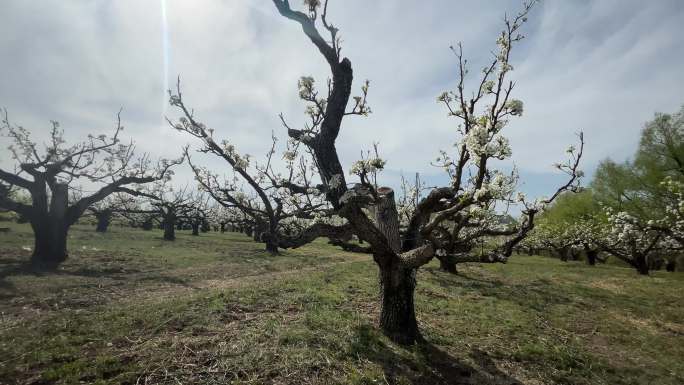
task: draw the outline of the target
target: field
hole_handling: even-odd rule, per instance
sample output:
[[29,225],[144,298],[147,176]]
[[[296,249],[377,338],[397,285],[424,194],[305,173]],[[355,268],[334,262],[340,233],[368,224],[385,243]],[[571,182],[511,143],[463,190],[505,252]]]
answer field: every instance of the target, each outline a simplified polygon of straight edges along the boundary
[[196,384],[669,384],[684,384],[684,273],[655,272],[649,277],[640,277],[631,269],[611,265],[593,266],[541,257],[514,256],[507,265],[460,265],[460,275],[442,274],[434,263],[419,271],[415,305],[425,342],[408,348],[390,343],[374,326],[378,311],[376,270],[370,256],[340,252],[322,241],[272,257],[262,251],[262,246],[239,234],[206,233],[196,237],[181,231],[176,242],[162,242],[160,232],[113,228],[106,234],[95,233],[91,227],[76,226],[69,235],[70,258],[57,273],[33,274],[22,265],[29,257],[33,238],[28,226],[11,224],[11,232],[0,235],[0,384]]

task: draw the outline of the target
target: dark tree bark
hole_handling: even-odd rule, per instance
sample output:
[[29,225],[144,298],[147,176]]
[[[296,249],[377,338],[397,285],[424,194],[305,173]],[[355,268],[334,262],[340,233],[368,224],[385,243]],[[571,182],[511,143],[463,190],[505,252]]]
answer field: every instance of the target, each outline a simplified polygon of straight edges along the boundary
[[111,220],[113,214],[111,210],[103,210],[95,214],[97,220],[96,231],[97,232],[103,233],[107,231],[110,224]]
[[676,261],[673,259],[669,260],[668,260],[666,264],[666,271],[669,272],[675,272],[676,270]]
[[648,262],[646,256],[642,255],[639,255],[634,257],[633,262],[633,266],[635,267],[639,274],[644,275],[649,275],[650,269],[649,263]]
[[596,263],[597,258],[598,254],[598,250],[585,246],[585,252],[587,259],[587,263],[593,267]]
[[554,249],[561,261],[566,262],[568,261],[569,257],[569,247],[565,246],[561,246],[563,247],[557,247]]
[[55,184],[53,190],[50,205],[50,212],[43,211],[41,215],[33,215],[30,220],[34,233],[35,238],[34,243],[34,249],[31,261],[32,265],[39,268],[53,269],[68,258],[67,247],[67,236],[69,225],[66,216],[68,205],[68,186],[65,184]]
[[255,225],[251,233],[252,233],[253,240],[257,242],[261,242],[261,236],[262,232],[261,228],[257,225]]
[[[406,268],[399,264],[396,259],[374,255],[374,259],[378,262],[381,293],[381,310],[379,324],[384,333],[395,342],[402,344],[411,344],[420,338],[420,334],[415,316],[414,303],[414,293],[416,285],[415,275],[416,268]],[[379,198],[375,208],[375,217],[378,229],[385,235],[390,247],[394,252],[399,253],[401,248],[398,214],[394,197],[394,191],[388,187],[382,187],[377,190]]]
[[402,344],[412,344],[421,338],[416,319],[414,307],[414,295],[416,284],[415,274],[417,270],[403,268],[399,266],[381,266],[380,271],[381,295],[381,310],[379,323],[383,333],[395,342]]
[[199,236],[199,230],[200,226],[199,223],[194,222],[191,224],[192,230],[192,235],[195,236]]
[[164,222],[164,234],[163,239],[169,241],[174,241],[176,237],[175,236],[175,228],[176,217],[174,212],[170,211],[165,215]]
[[146,219],[142,224],[142,229],[146,231],[151,231],[153,228],[153,223],[152,219]]
[[438,256],[437,258],[439,259],[440,265],[440,270],[453,274],[457,274],[458,273],[456,265],[457,264],[451,261],[450,261],[445,258]]

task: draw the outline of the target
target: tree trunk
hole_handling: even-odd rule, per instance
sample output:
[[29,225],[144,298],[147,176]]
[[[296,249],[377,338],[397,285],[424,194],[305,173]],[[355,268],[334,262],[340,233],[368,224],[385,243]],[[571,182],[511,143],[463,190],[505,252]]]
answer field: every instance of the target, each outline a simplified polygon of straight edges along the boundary
[[192,235],[195,236],[199,236],[199,227],[200,227],[199,223],[193,223],[191,224],[192,228]]
[[578,261],[580,256],[580,253],[576,249],[571,247],[570,249],[569,247],[569,255],[572,261]]
[[96,214],[97,224],[96,228],[96,232],[98,232],[102,233],[106,232],[110,224],[112,213],[108,211],[104,211]]
[[274,255],[278,254],[278,245],[279,241],[278,230],[278,224],[274,217],[269,222],[268,231],[263,233],[261,237],[262,241],[266,243],[266,249],[270,254]]
[[666,271],[669,272],[675,272],[676,270],[676,262],[673,258],[666,263]]
[[152,220],[145,220],[142,224],[142,229],[146,231],[148,231],[152,230],[153,226],[153,224]]
[[262,227],[259,225],[255,225],[252,232],[252,236],[254,241],[257,242],[261,242],[262,240]]
[[[396,343],[403,344],[414,344],[420,337],[414,307],[414,294],[416,283],[416,269],[407,269],[400,266],[394,256],[376,256],[375,260],[380,261],[379,266],[380,270],[379,276],[381,291],[381,308],[379,324],[384,334]],[[401,245],[398,215],[394,198],[394,191],[388,187],[382,187],[377,189],[379,200],[375,207],[375,217],[378,228],[385,236],[391,249],[396,253],[400,253]]]
[[633,260],[633,264],[634,266],[637,270],[639,274],[644,275],[649,275],[649,265],[646,256],[642,256],[640,255],[641,256],[636,256]]
[[446,260],[445,258],[442,258],[438,256],[438,258],[440,262],[440,270],[453,274],[457,274],[458,273],[456,265],[454,262]]
[[421,338],[415,315],[414,304],[414,294],[416,283],[415,276],[416,272],[415,269],[406,269],[391,267],[387,268],[381,268],[380,274],[381,296],[381,301],[380,326],[384,334],[388,336],[393,341],[400,344],[412,344]]
[[278,248],[278,244],[277,239],[275,240],[272,239],[271,235],[269,235],[267,240],[266,241],[266,249],[270,254],[275,255],[279,253]]
[[65,218],[68,202],[68,189],[66,184],[56,184],[52,194],[49,214],[39,216],[31,219],[31,223],[34,233],[34,249],[31,260],[32,266],[42,269],[53,269],[66,260],[68,256],[67,249],[67,235],[69,226],[66,222]]
[[220,233],[224,233],[226,229],[226,225],[223,221],[221,224],[220,222]]
[[32,256],[31,262],[35,267],[47,269],[53,269],[66,260],[68,256],[67,249],[67,239],[68,227],[58,221],[47,219],[38,223],[31,223],[34,231],[35,240],[34,241],[34,250]]
[[175,224],[176,226],[175,220],[176,222],[175,214],[171,213],[165,216],[164,223],[164,237],[163,235],[164,240],[170,241],[174,241],[175,239]]
[[597,254],[598,256],[598,251],[594,249],[590,249],[589,248],[585,249],[586,252],[587,262],[589,265],[593,266],[596,264]]

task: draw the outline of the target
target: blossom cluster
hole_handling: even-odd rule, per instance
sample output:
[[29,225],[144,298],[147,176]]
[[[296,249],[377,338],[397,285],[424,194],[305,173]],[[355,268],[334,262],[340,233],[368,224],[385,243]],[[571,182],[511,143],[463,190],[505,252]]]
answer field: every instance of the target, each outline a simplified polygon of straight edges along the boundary
[[380,158],[372,158],[359,160],[353,163],[349,171],[350,175],[365,175],[375,173],[384,169],[386,161]]

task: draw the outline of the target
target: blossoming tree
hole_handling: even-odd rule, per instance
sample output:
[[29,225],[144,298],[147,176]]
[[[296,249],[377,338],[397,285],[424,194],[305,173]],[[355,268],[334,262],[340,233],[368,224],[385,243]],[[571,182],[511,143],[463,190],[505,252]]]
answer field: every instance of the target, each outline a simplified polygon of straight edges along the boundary
[[[373,156],[351,165],[351,174],[358,178],[358,183],[348,186],[335,144],[344,118],[350,115],[366,115],[367,82],[363,85],[361,94],[350,101],[353,78],[352,61],[341,56],[339,30],[327,21],[327,2],[305,0],[305,11],[292,10],[288,0],[272,0],[281,15],[297,23],[329,65],[332,80],[328,82],[327,99],[320,99],[310,76],[300,79],[300,97],[310,107],[307,111],[312,123],[296,130],[284,122],[290,137],[308,148],[316,164],[325,197],[337,214],[347,220],[346,224],[359,238],[368,243],[378,268],[382,296],[381,303],[380,326],[389,337],[400,343],[411,343],[420,337],[414,310],[414,291],[416,284],[416,270],[442,253],[454,260],[506,261],[515,247],[533,227],[535,215],[562,192],[576,187],[579,175],[578,167],[582,152],[582,146],[571,152],[571,160],[558,166],[569,175],[568,181],[548,198],[530,202],[523,195],[514,195],[516,176],[493,169],[491,159],[507,159],[512,151],[502,132],[509,118],[522,115],[523,103],[511,97],[515,84],[506,78],[513,69],[509,61],[512,46],[523,38],[518,32],[533,4],[526,3],[524,9],[512,19],[505,19],[505,27],[497,41],[499,51],[484,70],[472,97],[467,96],[464,85],[467,69],[459,47],[456,51],[459,62],[459,82],[457,91],[443,93],[438,99],[460,123],[458,130],[460,138],[453,155],[444,151],[438,160],[451,176],[449,185],[432,189],[415,207],[403,237],[400,232],[399,217],[393,189],[386,187],[375,188],[375,181],[368,178],[384,166],[384,161]],[[449,242],[462,236],[460,230],[477,221],[481,211],[493,208],[496,202],[515,201],[522,205],[523,219],[511,229],[507,229],[508,238],[505,242],[484,255],[450,255]],[[307,230],[311,239],[319,234],[320,228],[312,227]],[[324,39],[319,30],[319,22],[329,37]]]
[[[303,149],[299,142],[292,140],[288,141],[282,156],[285,166],[285,172],[278,172],[275,167],[277,138],[272,135],[272,143],[263,163],[256,162],[247,154],[241,154],[234,145],[227,140],[217,142],[214,137],[214,130],[199,122],[192,112],[185,106],[179,82],[174,93],[170,92],[170,103],[181,111],[182,115],[177,123],[169,122],[178,131],[187,133],[201,140],[202,146],[199,151],[217,156],[227,162],[233,171],[233,176],[221,179],[219,175],[192,162],[188,147],[185,152],[200,188],[205,191],[220,204],[227,208],[237,208],[252,219],[254,240],[265,242],[267,252],[277,253],[279,248],[286,248],[299,245],[301,240],[292,241],[285,238],[282,230],[285,223],[298,219],[318,222],[329,215],[329,204],[322,198],[322,194],[313,177],[316,170],[316,164],[311,164],[302,153]],[[315,106],[310,108],[313,111],[324,108],[324,100],[308,92],[307,95]],[[300,82],[300,94],[305,93],[312,85],[305,79]],[[318,116],[312,113],[313,124],[318,124],[315,120]],[[338,239],[337,234],[330,234]]]
[[618,163],[608,160],[603,161],[596,171],[592,186],[598,201],[603,205],[609,226],[606,230],[606,237],[602,246],[606,251],[630,264],[641,274],[647,274],[652,267],[657,267],[663,259],[674,260],[672,255],[682,248],[682,213],[682,184],[684,184],[684,108],[673,114],[656,114],[654,119],[646,124],[641,134],[641,139],[633,161]]
[[[0,125],[0,129],[12,143],[8,149],[17,165],[13,173],[0,169],[0,183],[10,190],[21,189],[31,196],[31,204],[23,203],[6,195],[0,196],[0,207],[14,211],[29,220],[35,236],[32,263],[38,267],[54,268],[67,259],[67,234],[70,227],[94,204],[117,192],[136,194],[140,185],[170,177],[173,173],[170,169],[177,161],[161,160],[154,166],[147,155],[135,156],[135,146],[132,141],[127,144],[121,143],[120,134],[123,129],[119,115],[113,136],[102,135],[96,136],[89,135],[85,141],[69,146],[58,123],[53,121],[48,142],[42,145],[31,139],[29,130],[10,122],[5,110]],[[87,180],[88,186],[76,184]]]

